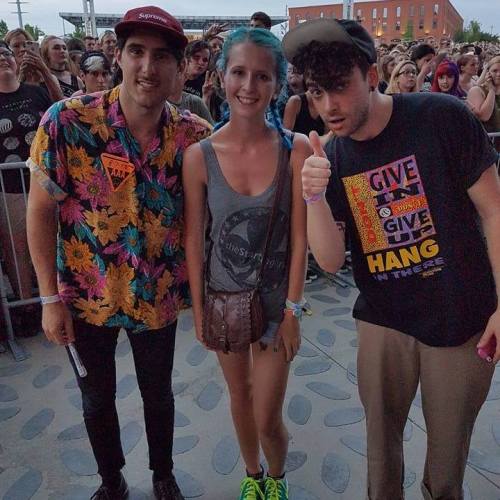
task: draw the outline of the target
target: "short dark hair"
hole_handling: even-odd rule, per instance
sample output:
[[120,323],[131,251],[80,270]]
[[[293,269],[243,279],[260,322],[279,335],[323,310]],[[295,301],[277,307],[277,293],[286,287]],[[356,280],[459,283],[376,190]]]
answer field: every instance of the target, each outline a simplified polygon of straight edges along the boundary
[[326,90],[331,90],[340,84],[345,83],[352,74],[355,67],[358,67],[365,78],[371,65],[364,54],[356,47],[352,45],[340,42],[332,42],[322,43],[314,40],[307,45],[300,48],[296,56],[293,58],[292,63],[304,77],[305,83],[309,79],[315,82],[322,88]]
[[68,52],[75,51],[79,51],[83,52],[85,51],[85,47],[83,42],[81,39],[74,37],[69,37],[69,38],[64,41],[66,41],[66,45]]
[[185,57],[188,59],[198,52],[202,51],[203,50],[208,50],[210,53],[210,47],[207,41],[203,40],[194,40],[190,42],[189,42],[186,47],[184,53]]
[[250,20],[261,21],[266,29],[270,29],[272,25],[272,22],[270,16],[265,13],[261,11],[257,11],[251,16]]
[[[168,47],[168,51],[176,60],[179,65],[184,58],[184,50],[179,48],[176,46],[169,43]],[[117,38],[116,46],[121,52],[125,46],[128,39],[135,31],[131,30],[127,31],[121,33]]]
[[421,43],[413,47],[410,58],[414,62],[430,54],[435,55],[436,53],[435,48],[430,45],[425,43]]
[[85,35],[83,39],[84,41],[87,40],[94,40],[95,42],[96,38],[95,37],[90,35],[86,35],[86,37]]

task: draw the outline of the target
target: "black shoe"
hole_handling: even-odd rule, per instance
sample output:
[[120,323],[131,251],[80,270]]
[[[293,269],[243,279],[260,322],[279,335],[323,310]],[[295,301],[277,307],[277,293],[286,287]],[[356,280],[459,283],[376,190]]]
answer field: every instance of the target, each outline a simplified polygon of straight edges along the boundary
[[121,474],[120,485],[116,488],[110,488],[102,484],[99,489],[91,496],[90,500],[120,500],[128,498],[129,491],[128,486],[122,474]]
[[153,481],[153,489],[156,500],[185,500],[184,496],[182,495],[174,477],[173,476],[166,479],[157,481]]

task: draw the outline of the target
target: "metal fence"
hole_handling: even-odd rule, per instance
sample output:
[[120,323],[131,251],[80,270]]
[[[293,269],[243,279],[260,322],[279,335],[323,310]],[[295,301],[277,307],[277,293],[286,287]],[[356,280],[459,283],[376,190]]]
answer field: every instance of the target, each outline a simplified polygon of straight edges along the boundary
[[[7,343],[14,357],[18,362],[28,357],[26,350],[16,341],[11,316],[11,309],[21,306],[39,303],[38,291],[35,287],[31,292],[33,297],[24,299],[14,292],[22,289],[19,257],[13,233],[13,215],[6,196],[5,172],[14,172],[19,178],[22,188],[22,196],[24,203],[22,209],[26,212],[28,190],[26,184],[24,174],[28,169],[24,162],[10,163],[0,164],[0,212],[3,212],[7,227],[3,229],[3,234],[7,233],[8,237],[2,239],[2,248],[4,252],[11,251],[13,267],[6,273],[0,259],[0,296],[2,309],[7,332]],[[341,287],[356,286],[346,277],[337,274],[325,276]],[[492,140],[500,136],[500,132],[487,134]],[[6,350],[0,342],[0,353]],[[318,268],[317,270],[324,276],[327,274]],[[7,282],[7,274],[10,274],[9,279],[10,288]]]
[[[25,173],[28,170],[24,162],[0,164],[0,211],[2,215],[1,222],[2,226],[1,237],[2,251],[4,255],[10,252],[10,258],[3,261],[11,260],[6,266],[8,269],[3,268],[0,260],[0,294],[1,304],[7,335],[7,343],[16,361],[27,359],[28,355],[24,348],[15,339],[11,315],[12,308],[40,302],[35,289],[30,290],[31,298],[23,299],[21,294],[14,291],[21,291],[23,287],[21,276],[21,268],[22,264],[14,235],[14,224],[19,214],[13,213],[12,193],[6,193],[6,175],[10,179],[19,180],[22,190],[16,198],[17,204],[17,211],[24,210],[24,214],[20,214],[22,219],[26,215],[27,195],[28,191],[25,179]],[[0,350],[4,350],[0,343]],[[26,232],[24,229],[24,238]]]

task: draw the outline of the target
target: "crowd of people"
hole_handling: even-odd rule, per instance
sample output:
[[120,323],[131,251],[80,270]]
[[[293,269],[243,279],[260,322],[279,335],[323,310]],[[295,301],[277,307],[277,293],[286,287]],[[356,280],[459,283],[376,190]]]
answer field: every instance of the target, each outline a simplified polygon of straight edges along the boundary
[[[0,235],[5,269],[17,298],[31,298],[34,286],[33,264],[42,306],[41,325],[50,342],[75,347],[88,374],[82,377],[69,350],[68,354],[82,394],[84,421],[103,483],[91,498],[99,500],[127,498],[128,493],[116,406],[115,350],[120,329],[125,329],[130,339],[144,410],[154,495],[157,499],[182,500],[173,472],[172,450],[174,407],[171,382],[178,311],[192,305],[196,337],[208,349],[215,351],[228,387],[232,418],[246,469],[239,500],[286,500],[288,495],[285,465],[289,440],[282,413],[290,364],[300,347],[300,321],[305,310],[304,289],[308,261],[313,258],[326,273],[341,270],[348,249],[360,294],[354,309],[359,338],[358,382],[367,422],[368,460],[367,496],[373,500],[404,499],[402,434],[411,403],[420,382],[428,436],[428,450],[422,486],[423,498],[459,500],[471,433],[500,355],[500,310],[496,301],[500,277],[500,186],[497,169],[498,155],[486,132],[500,132],[500,46],[491,43],[455,44],[447,38],[376,45],[368,33],[355,21],[324,19],[308,21],[289,31],[281,42],[271,31],[271,18],[257,11],[246,25],[228,33],[224,24],[212,24],[200,38],[189,42],[178,19],[158,7],[141,7],[128,11],[112,31],[79,40],[47,35],[39,45],[24,29],[11,30],[0,43],[0,163],[27,161],[32,177],[12,171],[2,172],[2,193],[11,221],[1,206]],[[476,355],[476,347],[486,349],[496,340],[486,362]],[[39,324],[34,305],[30,306],[33,320],[33,329]],[[266,472],[260,462],[260,449],[266,457]],[[26,212],[23,192],[30,191]]]

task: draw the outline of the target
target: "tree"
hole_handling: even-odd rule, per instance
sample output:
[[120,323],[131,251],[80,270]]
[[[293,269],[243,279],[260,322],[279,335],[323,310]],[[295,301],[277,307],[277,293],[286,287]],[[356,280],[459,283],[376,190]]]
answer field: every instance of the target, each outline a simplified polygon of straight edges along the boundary
[[32,36],[35,41],[44,36],[45,34],[37,25],[33,26],[29,24],[25,24],[24,29]]
[[86,35],[85,31],[81,25],[77,26],[76,26],[74,31],[70,36],[74,38],[79,38],[77,39],[83,40],[84,36]]
[[481,24],[475,20],[471,20],[467,28],[460,30],[456,32],[453,38],[455,42],[463,43],[464,42],[470,43],[482,41],[491,42],[497,42],[498,44],[499,39],[498,35],[493,35],[489,33],[481,31]]
[[6,34],[9,30],[6,22],[2,19],[1,21],[0,19],[0,39],[3,39]]
[[403,38],[403,40],[408,41],[412,41],[414,40],[413,29],[413,23],[410,19],[407,23],[405,32]]

